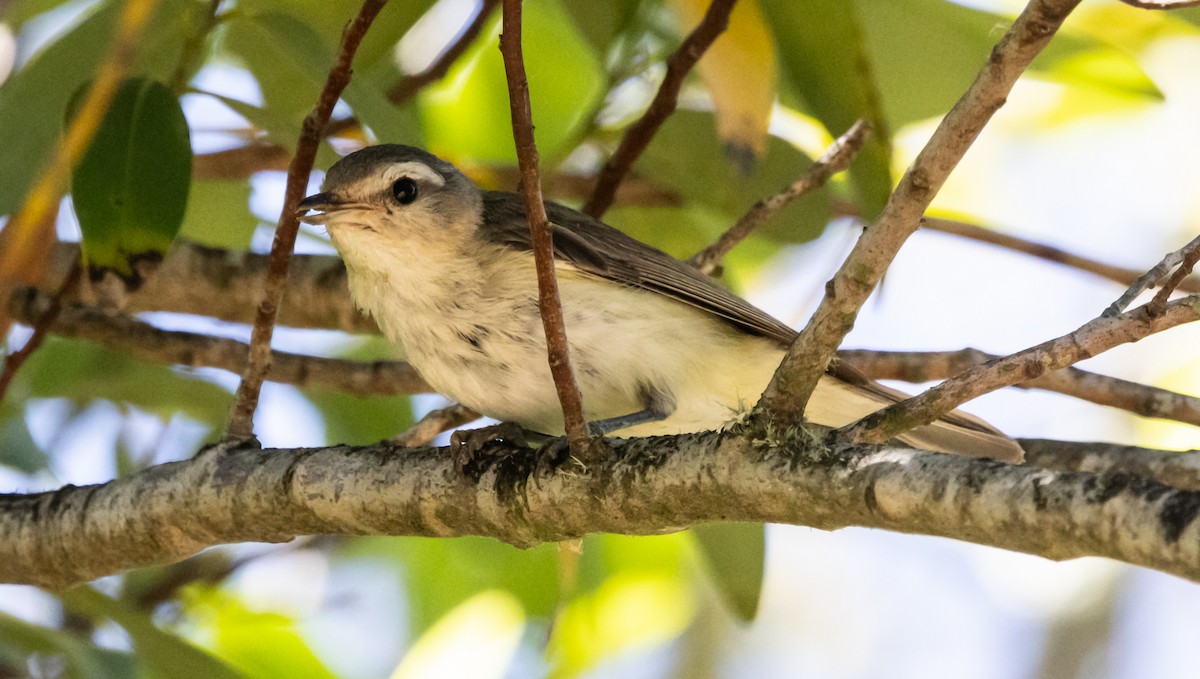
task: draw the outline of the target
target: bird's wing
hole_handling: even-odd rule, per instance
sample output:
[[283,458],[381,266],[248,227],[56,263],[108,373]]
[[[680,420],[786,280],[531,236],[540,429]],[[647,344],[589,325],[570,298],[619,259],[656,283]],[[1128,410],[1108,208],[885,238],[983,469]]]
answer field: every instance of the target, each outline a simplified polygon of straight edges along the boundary
[[[787,348],[797,337],[796,331],[732,293],[692,267],[593,218],[559,204],[547,202],[546,207],[551,222],[555,258],[571,263],[578,270],[624,284],[659,293],[715,315],[750,333],[772,339]],[[484,192],[484,218],[489,227],[486,236],[495,242],[521,250],[531,250],[531,241],[522,196],[506,192]],[[828,375],[855,387],[879,401],[881,406],[907,399],[910,395],[872,381],[846,361],[835,358],[827,368]],[[960,411],[954,411],[943,416],[941,421],[966,430],[1004,436],[999,431],[979,418]]]
[[[659,293],[712,314],[750,333],[774,340],[786,347],[795,339],[796,331],[732,293],[692,267],[593,218],[559,204],[547,202],[546,207],[551,224],[555,257],[586,273],[627,285]],[[531,241],[522,198],[516,194],[504,192],[484,192],[484,219],[488,227],[486,237],[506,246],[524,250],[531,250]]]

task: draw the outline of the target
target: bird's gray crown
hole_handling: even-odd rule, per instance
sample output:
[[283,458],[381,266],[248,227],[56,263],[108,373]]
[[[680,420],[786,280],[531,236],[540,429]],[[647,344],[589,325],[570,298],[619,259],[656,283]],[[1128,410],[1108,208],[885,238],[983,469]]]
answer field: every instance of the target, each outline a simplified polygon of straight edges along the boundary
[[376,175],[384,168],[398,163],[411,162],[419,162],[431,168],[447,180],[460,173],[453,165],[422,149],[400,144],[385,144],[363,148],[348,155],[338,161],[328,170],[324,183],[325,187],[351,186]]

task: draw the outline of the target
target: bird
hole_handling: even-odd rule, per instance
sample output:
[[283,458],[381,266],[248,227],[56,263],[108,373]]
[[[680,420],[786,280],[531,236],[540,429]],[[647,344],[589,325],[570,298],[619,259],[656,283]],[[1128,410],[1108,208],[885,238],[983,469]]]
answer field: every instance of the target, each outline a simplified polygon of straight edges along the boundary
[[[307,223],[324,225],[346,268],[349,291],[355,305],[370,316],[434,390],[486,416],[550,437],[564,433],[563,413],[549,367],[524,197],[512,192],[482,190],[452,164],[424,150],[401,144],[380,144],[351,152],[328,168],[319,192],[300,201],[296,214]],[[596,219],[555,202],[546,202],[570,361],[582,396],[584,414],[593,433],[626,437],[688,433],[721,428],[739,420],[760,397],[798,332],[687,264]],[[845,362],[835,360],[820,380],[805,410],[806,421],[829,427],[841,427],[908,395],[868,380]],[[1016,462],[1023,456],[1018,444],[980,419],[957,410],[935,422],[898,435],[898,441],[922,449]]]

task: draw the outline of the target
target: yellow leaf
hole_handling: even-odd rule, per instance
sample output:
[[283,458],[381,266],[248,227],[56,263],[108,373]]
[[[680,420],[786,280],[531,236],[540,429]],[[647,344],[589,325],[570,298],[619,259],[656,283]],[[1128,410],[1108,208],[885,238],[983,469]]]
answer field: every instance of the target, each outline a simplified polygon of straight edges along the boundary
[[[743,169],[749,170],[755,160],[765,152],[769,124],[776,93],[777,77],[774,41],[756,0],[741,0],[735,5],[727,29],[715,41],[696,66],[711,96],[717,121],[718,135],[725,143],[730,156],[739,161]],[[710,4],[710,0],[670,0],[670,5],[677,15],[682,33],[689,33],[699,24]]]

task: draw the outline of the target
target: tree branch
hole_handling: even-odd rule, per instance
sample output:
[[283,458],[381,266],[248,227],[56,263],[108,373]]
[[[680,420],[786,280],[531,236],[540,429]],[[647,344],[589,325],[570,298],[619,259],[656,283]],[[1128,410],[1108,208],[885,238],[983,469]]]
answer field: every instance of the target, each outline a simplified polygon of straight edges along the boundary
[[282,542],[304,534],[488,536],[520,546],[580,537],[588,533],[657,534],[712,520],[749,520],[796,524],[829,530],[855,525],[947,537],[1062,559],[1098,554],[1200,581],[1200,494],[1122,473],[1059,472],[894,447],[855,446],[832,453],[811,437],[764,442],[760,432],[745,431],[616,441],[614,457],[581,473],[528,475],[537,466],[529,450],[498,445],[490,452],[504,455],[485,468],[468,468],[469,479],[456,472],[446,449],[404,449],[393,445],[264,451],[248,445],[223,444],[186,461],[163,464],[111,483],[26,495],[0,495],[0,581],[61,588],[130,568],[177,560],[216,544],[241,541]]
[[[1146,417],[1168,419],[1200,427],[1200,398],[1118,378],[1070,367],[1054,371],[1011,385],[1023,389],[1040,389],[1055,392],[1093,403],[1117,408]],[[972,368],[1001,358],[975,349],[964,349],[959,351],[901,352],[853,350],[839,351],[838,358],[846,361],[872,379],[889,379],[916,383],[947,379]]]
[[712,0],[704,17],[667,61],[666,75],[650,105],[641,118],[628,128],[617,149],[600,170],[594,191],[581,210],[599,220],[612,204],[617,188],[664,122],[676,109],[678,96],[684,79],[709,47],[725,29],[736,0]]
[[[249,346],[237,340],[195,333],[164,330],[127,316],[110,314],[83,305],[73,304],[64,307],[47,329],[57,335],[88,340],[138,359],[192,367],[211,367],[239,373],[244,369]],[[272,350],[268,380],[304,388],[319,388],[363,396],[428,393],[431,389],[409,364],[399,361],[366,362],[289,353]],[[41,317],[52,307],[53,297],[27,287],[13,295],[9,301],[8,310],[17,321],[30,323]]]
[[941,123],[899,183],[876,222],[867,228],[832,281],[827,284],[825,297],[790,349],[759,403],[768,416],[784,416],[785,421],[799,418],[819,378],[855,321],[859,311],[908,237],[919,227],[921,217],[947,178],[993,115],[1002,106],[1013,85],[1080,0],[1032,0],[994,49],[983,69]]
[[861,119],[853,124],[801,177],[775,195],[759,200],[732,226],[720,236],[716,242],[691,257],[687,262],[709,276],[719,267],[722,260],[733,248],[763,223],[794,200],[824,186],[833,175],[848,168],[870,134],[870,126]]
[[[1161,313],[1171,293],[1180,286],[1200,258],[1200,235],[1182,248],[1167,254],[1159,263],[1137,278],[1123,294],[1102,313],[1104,317],[1115,317],[1128,308],[1139,295],[1167,279],[1160,290],[1148,306],[1152,313]],[[1169,279],[1167,275],[1173,271]]]
[[549,365],[563,413],[565,431],[574,453],[588,463],[595,461],[584,451],[589,437],[583,413],[582,397],[571,368],[568,343],[555,270],[551,229],[542,195],[538,169],[538,154],[534,137],[532,114],[522,48],[522,33],[521,0],[503,0],[502,31],[500,42],[508,89],[513,136],[522,177],[522,188],[530,231],[537,276],[539,308],[546,340]]
[[299,225],[297,207],[303,198],[324,127],[342,91],[350,80],[353,57],[363,36],[387,0],[365,0],[357,16],[344,30],[341,47],[316,104],[304,121],[296,152],[289,167],[282,212],[279,218],[269,258],[263,298],[259,304],[253,328],[248,361],[236,394],[226,434],[229,439],[250,439],[253,435],[253,418],[258,402],[261,386],[270,368],[271,351],[270,346],[279,306],[285,290],[289,264]]
[[1175,452],[1109,443],[1089,443],[1057,441],[1040,439],[1020,439],[1019,443],[1025,450],[1025,464],[1054,470],[1087,472],[1098,474],[1129,474],[1152,479],[1169,486],[1186,490],[1200,491],[1200,451]]
[[1100,317],[1090,321],[1071,333],[963,372],[918,396],[887,407],[839,430],[838,435],[850,441],[880,443],[906,430],[932,422],[962,404],[985,393],[1031,379],[1091,357],[1124,343],[1135,342],[1157,332],[1200,319],[1200,297],[1194,296],[1169,303],[1162,315],[1153,315],[1146,305],[1115,318]]

